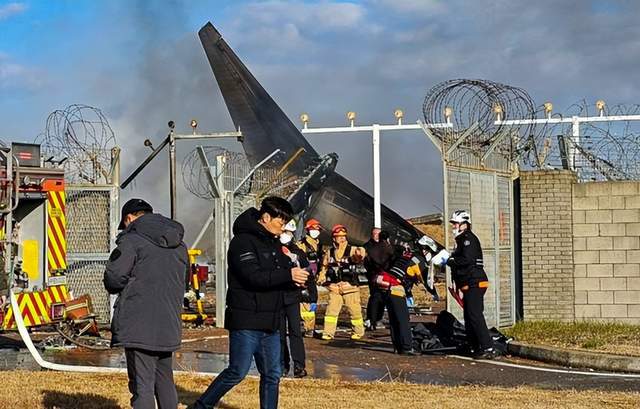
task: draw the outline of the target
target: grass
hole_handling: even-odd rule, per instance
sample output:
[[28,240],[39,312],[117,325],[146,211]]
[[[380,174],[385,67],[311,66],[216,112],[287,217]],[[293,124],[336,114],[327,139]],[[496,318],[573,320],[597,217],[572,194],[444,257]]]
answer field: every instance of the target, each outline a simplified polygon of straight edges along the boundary
[[546,345],[568,348],[574,348],[630,355],[640,356],[640,326],[620,323],[598,322],[589,321],[570,323],[555,321],[532,321],[530,322],[519,322],[514,326],[504,331],[507,335],[514,337],[516,340],[531,344]]
[[[280,409],[303,408],[307,409],[336,408],[380,408],[409,409],[434,407],[441,408],[471,407],[475,409],[516,408],[579,408],[583,409],[640,407],[640,393],[588,391],[583,392],[543,390],[528,387],[506,388],[476,386],[452,387],[398,383],[363,383],[320,380],[284,381],[280,389]],[[114,375],[13,371],[1,372],[3,389],[0,399],[0,408],[60,409],[112,409],[129,407],[129,396],[125,375]],[[247,379],[225,397],[225,408],[234,409],[258,407],[258,381]],[[190,403],[208,386],[210,379],[192,376],[181,376],[176,379],[180,401],[183,405]]]

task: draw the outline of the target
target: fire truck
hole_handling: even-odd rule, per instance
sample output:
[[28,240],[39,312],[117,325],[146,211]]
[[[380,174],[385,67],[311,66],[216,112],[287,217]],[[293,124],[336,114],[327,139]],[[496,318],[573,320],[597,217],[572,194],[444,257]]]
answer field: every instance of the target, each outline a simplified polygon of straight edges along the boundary
[[[0,287],[1,293],[0,330],[9,331],[16,329],[15,314],[20,313],[27,328],[52,327],[68,342],[85,347],[102,349],[109,345],[100,338],[89,295],[75,297],[69,290],[66,279],[66,232],[64,171],[60,163],[50,160],[45,163],[41,157],[40,146],[36,144],[12,143],[10,147],[0,147],[0,258]],[[9,292],[15,293],[20,311],[13,311],[8,298]]]

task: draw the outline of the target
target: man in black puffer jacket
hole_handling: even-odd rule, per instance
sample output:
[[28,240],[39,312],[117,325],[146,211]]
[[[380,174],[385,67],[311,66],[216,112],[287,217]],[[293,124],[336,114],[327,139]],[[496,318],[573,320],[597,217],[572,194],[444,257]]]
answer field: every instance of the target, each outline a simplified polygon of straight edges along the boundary
[[186,247],[182,240],[184,232],[182,225],[159,214],[153,214],[151,205],[140,199],[132,199],[123,206],[119,229],[124,230],[117,238],[117,247],[111,254],[104,276],[104,286],[110,294],[119,294],[115,304],[112,322],[112,346],[123,346],[125,350],[130,390],[132,394],[131,403],[134,409],[152,409],[156,407],[155,398],[160,408],[177,408],[177,398],[172,369],[172,355],[181,345],[181,321],[180,317],[185,281],[185,272],[188,268],[188,257]]
[[281,365],[280,322],[283,310],[284,291],[293,285],[304,286],[309,273],[298,267],[293,267],[290,258],[283,253],[278,238],[293,215],[293,209],[286,200],[278,197],[268,197],[263,200],[260,210],[250,208],[235,219],[233,230],[234,236],[228,249],[228,288],[226,300],[225,326],[229,331],[229,365],[212,383],[200,398],[190,408],[207,409],[218,403],[222,396],[243,380],[250,368],[253,358],[260,375],[260,407],[264,409],[277,409],[279,381],[282,371]]

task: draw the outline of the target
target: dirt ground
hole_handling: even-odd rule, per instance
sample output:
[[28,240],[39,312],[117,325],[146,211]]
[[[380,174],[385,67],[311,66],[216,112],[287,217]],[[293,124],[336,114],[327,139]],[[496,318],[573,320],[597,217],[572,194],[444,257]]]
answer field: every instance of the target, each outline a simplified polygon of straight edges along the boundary
[[[450,387],[401,383],[380,383],[339,382],[313,379],[300,381],[284,380],[280,388],[280,409],[303,408],[307,409],[342,408],[395,408],[399,409],[472,407],[476,409],[515,408],[568,408],[572,409],[621,408],[640,407],[640,393],[602,392],[593,391],[587,392],[542,390],[528,387],[504,388],[477,386]],[[11,371],[1,373],[3,387],[0,396],[0,408],[55,409],[117,409],[130,407],[126,376],[120,375],[80,374],[74,373]],[[259,408],[258,393],[258,381],[248,378],[227,395],[221,407],[229,409]],[[192,376],[180,376],[176,378],[181,409],[194,401],[210,382],[208,378]]]

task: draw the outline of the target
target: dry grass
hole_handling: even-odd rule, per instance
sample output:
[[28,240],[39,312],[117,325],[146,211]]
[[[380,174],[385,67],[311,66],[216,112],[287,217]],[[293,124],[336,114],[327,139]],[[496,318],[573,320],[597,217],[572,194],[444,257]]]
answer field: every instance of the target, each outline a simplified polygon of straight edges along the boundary
[[515,326],[504,331],[508,335],[513,336],[516,340],[528,343],[542,345],[548,345],[567,348],[572,348],[613,353],[636,356],[640,356],[640,326],[627,324],[603,322],[585,322],[567,323],[555,321],[533,321],[531,322],[519,322]]
[[[280,409],[304,408],[308,409],[333,408],[380,408],[409,409],[434,407],[441,408],[472,407],[476,409],[493,408],[621,408],[640,407],[640,393],[630,393],[587,391],[587,392],[543,390],[525,387],[519,388],[473,387],[451,387],[394,383],[361,383],[318,380],[286,381],[281,384]],[[13,371],[2,373],[2,393],[0,399],[0,408],[61,409],[112,409],[129,407],[129,396],[125,375],[103,375],[70,373]],[[258,383],[254,380],[247,380],[231,391],[225,399],[225,408],[258,408]],[[184,404],[190,403],[206,388],[210,380],[206,378],[190,376],[182,376],[177,378],[180,401]]]

